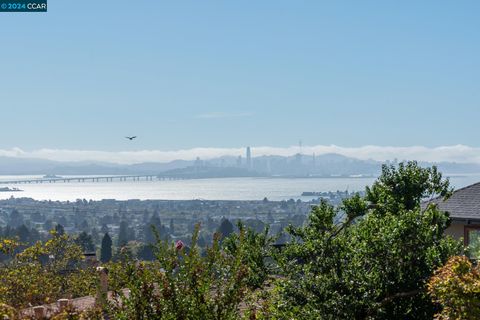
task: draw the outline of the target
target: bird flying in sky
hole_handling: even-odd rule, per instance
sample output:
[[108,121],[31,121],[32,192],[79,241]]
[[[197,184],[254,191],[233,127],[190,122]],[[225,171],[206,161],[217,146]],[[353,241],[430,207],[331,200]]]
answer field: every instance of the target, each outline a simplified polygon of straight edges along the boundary
[[124,138],[131,140],[130,141],[138,137],[136,136],[128,136]]

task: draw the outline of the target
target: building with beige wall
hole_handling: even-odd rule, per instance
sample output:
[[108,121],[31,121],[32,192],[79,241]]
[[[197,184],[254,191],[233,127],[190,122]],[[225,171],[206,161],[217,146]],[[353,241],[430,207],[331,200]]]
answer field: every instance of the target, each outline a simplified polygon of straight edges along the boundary
[[470,246],[472,249],[471,255],[472,253],[476,257],[480,258],[480,182],[460,189],[456,190],[450,198],[445,201],[443,199],[439,198],[432,200],[431,202],[436,203],[440,209],[449,213],[451,220],[451,224],[446,231],[447,234],[457,239],[463,239],[466,246]]

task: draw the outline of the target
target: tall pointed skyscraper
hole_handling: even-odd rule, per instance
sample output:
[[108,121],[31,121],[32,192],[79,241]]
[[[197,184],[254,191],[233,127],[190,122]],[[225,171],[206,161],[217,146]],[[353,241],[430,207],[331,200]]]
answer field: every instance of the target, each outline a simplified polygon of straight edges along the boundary
[[246,163],[247,169],[252,169],[251,152],[251,150],[249,146],[246,149]]

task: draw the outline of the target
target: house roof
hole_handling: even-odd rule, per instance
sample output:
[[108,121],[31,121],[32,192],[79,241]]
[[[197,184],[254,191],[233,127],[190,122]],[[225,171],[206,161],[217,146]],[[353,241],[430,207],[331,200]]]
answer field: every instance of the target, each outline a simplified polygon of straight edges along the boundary
[[453,193],[451,197],[445,201],[443,201],[443,198],[439,197],[427,202],[428,203],[436,203],[441,211],[445,211],[449,213],[452,219],[471,219],[480,220],[480,182],[479,182],[457,190]]

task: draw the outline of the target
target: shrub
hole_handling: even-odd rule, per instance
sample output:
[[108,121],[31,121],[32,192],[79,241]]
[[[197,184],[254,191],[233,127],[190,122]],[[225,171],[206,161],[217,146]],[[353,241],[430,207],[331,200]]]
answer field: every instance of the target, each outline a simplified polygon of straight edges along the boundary
[[444,266],[438,269],[428,283],[428,290],[434,302],[441,306],[441,311],[436,314],[436,319],[446,320],[449,319],[480,319],[480,274],[478,266],[473,266],[469,259],[464,256],[455,256],[450,258]]
[[[114,288],[114,294],[115,300],[108,305],[108,313],[116,319],[237,319],[239,315],[239,306],[247,293],[247,284],[250,274],[250,270],[243,262],[246,256],[244,243],[245,239],[245,232],[241,230],[237,238],[233,240],[236,244],[236,250],[230,253],[221,249],[218,234],[214,237],[212,247],[207,248],[206,255],[202,256],[196,242],[199,229],[198,224],[193,235],[190,248],[164,240],[159,240],[154,248],[156,260],[152,262],[135,262],[130,259],[124,259],[121,263],[111,266],[109,276]],[[129,293],[125,293],[121,288],[127,288]]]
[[239,234],[233,233],[223,241],[223,247],[225,252],[233,256],[242,255],[242,264],[249,268],[249,275],[247,279],[247,283],[250,288],[255,289],[261,288],[272,272],[272,265],[265,260],[272,255],[271,247],[276,240],[268,235],[269,230],[267,226],[262,233],[258,233],[250,228],[246,228],[240,221],[238,223]]
[[35,305],[53,302],[60,298],[68,298],[88,295],[95,293],[96,281],[96,275],[93,268],[79,268],[83,256],[81,248],[70,238],[66,235],[59,235],[53,232],[51,239],[45,242],[39,242],[20,253],[14,254],[10,260],[0,268],[0,301],[16,308],[21,308],[31,305]]

